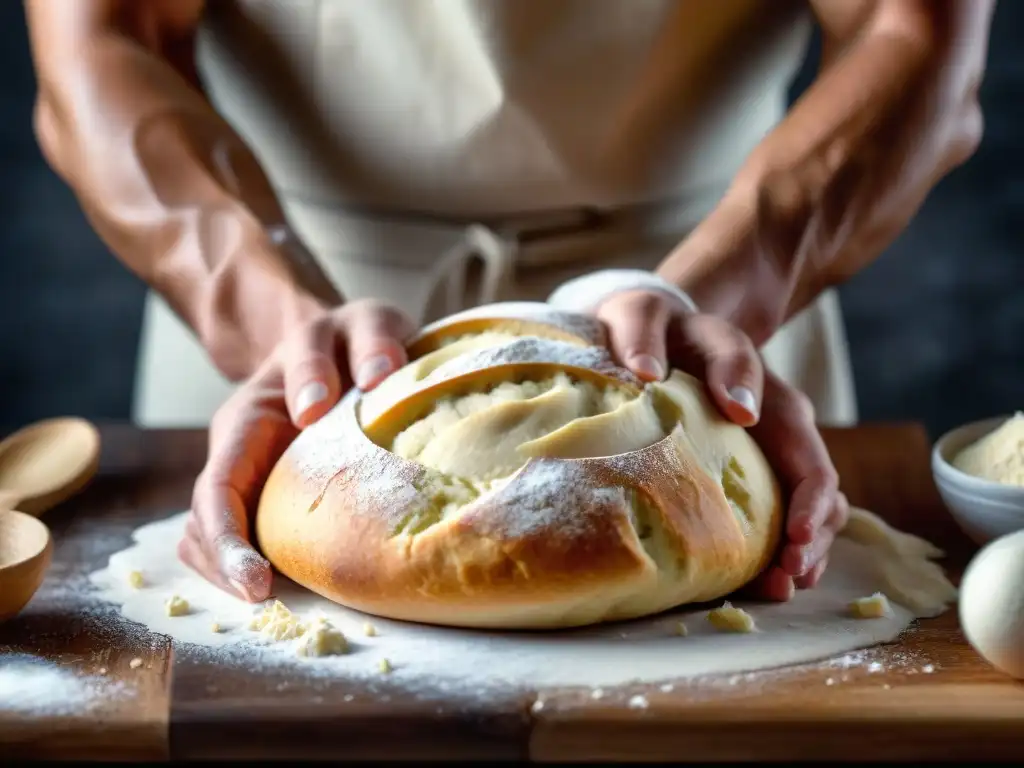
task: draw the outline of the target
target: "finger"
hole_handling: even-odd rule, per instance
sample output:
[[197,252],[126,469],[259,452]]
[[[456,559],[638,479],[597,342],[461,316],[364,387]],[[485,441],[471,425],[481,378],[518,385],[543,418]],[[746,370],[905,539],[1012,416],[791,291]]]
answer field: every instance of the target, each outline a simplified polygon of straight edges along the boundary
[[820,581],[825,572],[828,562],[828,554],[826,553],[811,570],[805,575],[795,579],[795,586],[799,589],[809,589],[815,587]]
[[837,481],[833,474],[818,472],[813,476],[799,481],[790,499],[786,529],[787,539],[794,543],[802,545],[812,542],[835,509],[837,492]]
[[337,403],[342,391],[342,383],[335,354],[336,344],[336,329],[329,316],[320,320],[303,326],[295,331],[284,343],[280,352],[285,388],[285,397],[290,418],[297,427],[304,428],[320,418]]
[[811,543],[802,546],[790,544],[789,548],[793,549],[795,554],[789,556],[793,565],[793,570],[786,569],[796,577],[806,576],[819,562],[826,557],[836,537],[845,527],[849,517],[849,504],[845,495],[839,491],[836,495],[831,512]]
[[415,330],[411,321],[405,314],[386,306],[368,302],[359,302],[346,307],[339,317],[346,344],[349,369],[353,375],[355,385],[361,390],[366,391],[372,389],[391,373],[404,365],[407,361],[405,342]]
[[629,291],[616,295],[600,306],[597,315],[609,329],[609,346],[615,358],[643,381],[659,381],[665,378],[667,367],[666,335],[672,312],[668,302],[660,296],[651,292]]
[[186,522],[184,534],[186,538],[192,538],[199,539],[199,527],[194,512],[189,514]]
[[835,539],[835,532],[824,525],[819,531],[812,542],[802,545],[790,544],[785,546],[780,556],[780,565],[787,574],[795,578],[806,576],[827,554]]
[[272,573],[269,563],[258,554],[249,542],[249,517],[274,464],[297,434],[286,413],[282,388],[270,380],[250,382],[236,392],[216,414],[211,424],[209,458],[195,485],[192,506],[200,538],[210,565],[220,573],[229,585],[250,601],[261,601],[270,594]]
[[715,403],[726,417],[745,428],[755,425],[759,420],[764,381],[764,371],[761,359],[749,338],[725,320],[709,315],[688,315],[680,319],[680,365],[704,380]]
[[775,602],[786,602],[792,598],[795,591],[792,577],[786,573],[777,565],[772,565],[767,568],[746,587],[741,592],[742,596],[751,599]]
[[248,513],[240,497],[231,487],[206,481],[203,486],[197,485],[195,508],[200,530],[200,535],[210,567],[235,591],[248,600],[254,602],[264,600],[269,596],[272,576],[270,565],[249,543]]
[[786,539],[799,544],[809,544],[834,508],[838,486],[838,476],[824,441],[814,421],[814,410],[805,395],[781,381],[775,374],[765,371],[764,411],[758,425],[751,430],[752,435],[770,459],[790,498],[787,516]]
[[197,535],[185,535],[178,545],[178,558],[201,576],[221,589],[237,597],[244,598],[242,594],[230,586],[221,575],[216,567],[211,566],[209,559],[201,542]]

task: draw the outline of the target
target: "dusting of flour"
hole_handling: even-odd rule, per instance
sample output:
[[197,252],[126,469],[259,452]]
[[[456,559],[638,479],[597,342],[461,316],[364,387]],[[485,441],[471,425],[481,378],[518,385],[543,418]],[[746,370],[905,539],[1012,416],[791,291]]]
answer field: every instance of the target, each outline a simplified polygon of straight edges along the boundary
[[12,713],[28,717],[81,713],[106,700],[113,695],[124,695],[130,692],[122,682],[99,676],[79,675],[73,670],[37,656],[17,653],[0,656],[0,713]]
[[[111,556],[107,567],[90,575],[99,598],[117,604],[124,616],[191,648],[226,660],[295,665],[307,674],[352,680],[382,681],[417,695],[487,694],[497,689],[526,691],[555,687],[585,687],[596,693],[633,683],[661,683],[671,689],[674,680],[742,680],[742,674],[835,657],[895,639],[916,616],[936,615],[956,596],[952,586],[928,567],[938,569],[923,553],[929,548],[909,546],[919,540],[881,528],[879,536],[840,536],[835,543],[826,575],[817,589],[801,591],[787,604],[738,604],[753,616],[759,631],[750,635],[717,633],[706,619],[707,607],[673,612],[646,619],[563,632],[486,632],[426,626],[374,618],[329,602],[276,575],[274,596],[305,620],[323,615],[350,638],[350,653],[337,656],[299,659],[291,643],[269,643],[249,627],[252,616],[263,608],[240,601],[209,584],[179,562],[174,549],[184,530],[186,512],[138,528],[132,546]],[[892,615],[862,621],[848,616],[848,602],[880,591],[890,594]],[[188,615],[167,617],[164,602],[175,593],[189,602]],[[137,590],[128,582],[131,571],[143,572],[145,584]],[[677,631],[680,620],[688,627],[685,638]],[[385,677],[382,664],[391,668]]]

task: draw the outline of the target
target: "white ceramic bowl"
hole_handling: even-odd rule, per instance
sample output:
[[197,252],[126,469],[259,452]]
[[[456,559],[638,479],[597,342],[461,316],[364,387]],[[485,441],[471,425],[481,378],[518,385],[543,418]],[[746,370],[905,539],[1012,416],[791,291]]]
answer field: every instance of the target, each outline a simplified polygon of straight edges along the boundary
[[974,477],[958,470],[951,463],[959,451],[983,436],[993,431],[1011,417],[1003,416],[970,423],[947,432],[934,445],[931,461],[933,476],[938,490],[950,513],[967,535],[977,543],[983,545],[998,537],[1024,529],[1024,487],[1006,485]]

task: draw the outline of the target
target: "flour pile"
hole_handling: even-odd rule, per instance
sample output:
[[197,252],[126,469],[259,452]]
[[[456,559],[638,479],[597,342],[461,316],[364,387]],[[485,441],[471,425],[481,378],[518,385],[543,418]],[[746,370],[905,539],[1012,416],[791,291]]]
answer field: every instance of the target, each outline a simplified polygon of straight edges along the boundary
[[[612,686],[756,671],[824,659],[895,639],[915,618],[939,615],[956,597],[956,590],[932,559],[942,554],[924,540],[895,531],[871,514],[858,509],[835,543],[826,575],[817,589],[798,592],[788,604],[739,604],[754,618],[758,631],[749,635],[717,632],[707,620],[707,610],[680,610],[642,620],[556,633],[505,633],[457,630],[376,619],[331,603],[276,575],[274,596],[306,623],[322,617],[348,637],[347,654],[299,659],[293,642],[274,642],[252,627],[254,615],[262,611],[215,588],[179,562],[174,548],[183,533],[187,512],[138,528],[131,547],[112,556],[107,567],[89,576],[102,599],[118,604],[124,616],[181,643],[194,644],[237,660],[239,654],[299,665],[312,672],[339,678],[380,680],[385,674],[390,684],[423,691],[483,690],[497,686],[532,690],[542,687]],[[847,609],[852,600],[882,592],[892,601],[888,615],[871,619],[854,619]],[[174,594],[189,602],[186,615],[168,617],[165,604]],[[142,574],[141,586],[132,586],[132,572]]]
[[7,654],[0,657],[0,712],[20,714],[26,716],[58,715],[78,713],[104,701],[108,701],[112,695],[125,693],[123,683],[102,677],[77,675],[73,670],[59,666],[46,659],[27,654]]

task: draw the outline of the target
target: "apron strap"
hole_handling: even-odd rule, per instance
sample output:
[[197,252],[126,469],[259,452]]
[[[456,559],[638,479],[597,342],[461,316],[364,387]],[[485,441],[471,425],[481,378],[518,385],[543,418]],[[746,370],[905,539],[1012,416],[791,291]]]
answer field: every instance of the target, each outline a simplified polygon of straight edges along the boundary
[[474,262],[479,262],[483,268],[477,296],[470,304],[476,306],[499,302],[502,286],[512,275],[518,250],[518,243],[514,239],[502,236],[487,226],[475,224],[466,228],[460,240],[437,260],[431,270],[428,278],[435,289],[443,286],[444,294],[443,310],[446,315],[455,313],[465,308],[465,296],[468,272]]

